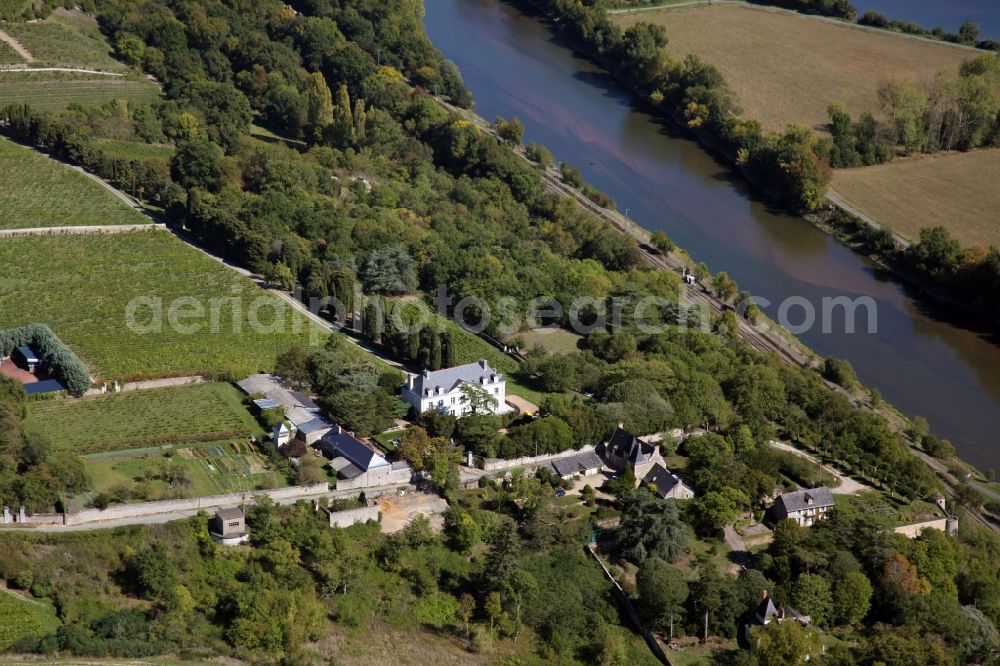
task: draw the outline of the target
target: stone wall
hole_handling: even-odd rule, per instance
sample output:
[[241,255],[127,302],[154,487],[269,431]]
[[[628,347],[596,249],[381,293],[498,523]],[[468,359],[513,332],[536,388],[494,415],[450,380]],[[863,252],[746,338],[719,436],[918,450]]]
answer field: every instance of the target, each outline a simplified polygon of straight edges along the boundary
[[65,525],[72,525],[100,521],[131,519],[160,514],[189,511],[212,510],[237,506],[245,502],[252,503],[257,496],[267,496],[274,500],[286,500],[303,498],[327,493],[329,489],[328,484],[321,483],[309,486],[296,486],[283,488],[186,499],[169,500],[114,506],[103,510],[89,509],[66,515]]
[[342,511],[329,511],[330,527],[348,527],[355,524],[367,522],[369,520],[379,521],[380,515],[380,511],[379,507],[376,503],[375,505]]
[[344,479],[338,480],[336,486],[337,490],[362,490],[369,487],[390,486],[396,484],[403,485],[411,483],[414,471],[408,466],[398,469],[392,469],[388,466],[364,473],[352,479]]
[[569,457],[586,452],[594,452],[597,448],[592,445],[576,449],[571,449],[553,454],[546,454],[531,457],[527,456],[511,459],[483,458],[478,456],[472,456],[475,466],[486,471],[498,471],[521,467],[530,468],[537,467],[558,459]]
[[948,519],[942,518],[897,527],[893,530],[896,534],[900,534],[908,538],[913,539],[919,536],[924,529],[936,529],[944,532],[949,533],[948,526]]

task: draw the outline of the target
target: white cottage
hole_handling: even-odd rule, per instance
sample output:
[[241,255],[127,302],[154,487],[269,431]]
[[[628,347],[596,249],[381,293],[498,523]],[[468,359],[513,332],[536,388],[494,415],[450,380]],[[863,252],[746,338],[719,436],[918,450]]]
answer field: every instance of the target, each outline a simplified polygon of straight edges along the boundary
[[491,413],[498,414],[509,412],[511,408],[506,404],[505,379],[496,369],[490,367],[487,360],[483,359],[478,362],[435,371],[426,370],[421,374],[410,376],[407,382],[402,388],[402,398],[413,407],[416,412],[437,411],[444,414],[462,417],[474,411],[462,386],[469,385],[484,391],[494,401],[491,407],[486,407]]

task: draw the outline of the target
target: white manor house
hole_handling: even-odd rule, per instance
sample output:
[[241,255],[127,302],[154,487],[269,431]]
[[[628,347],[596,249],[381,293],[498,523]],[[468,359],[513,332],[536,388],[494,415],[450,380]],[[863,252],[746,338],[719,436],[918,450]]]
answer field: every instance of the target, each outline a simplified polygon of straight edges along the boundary
[[495,414],[507,413],[511,408],[506,404],[505,379],[495,368],[491,368],[486,360],[482,359],[478,362],[435,371],[424,370],[421,374],[410,376],[402,388],[402,399],[413,407],[418,414],[433,410],[441,413],[461,417],[474,412],[467,395],[468,389],[463,390],[463,385],[470,385],[482,390],[494,400],[493,404],[486,406],[487,410]]

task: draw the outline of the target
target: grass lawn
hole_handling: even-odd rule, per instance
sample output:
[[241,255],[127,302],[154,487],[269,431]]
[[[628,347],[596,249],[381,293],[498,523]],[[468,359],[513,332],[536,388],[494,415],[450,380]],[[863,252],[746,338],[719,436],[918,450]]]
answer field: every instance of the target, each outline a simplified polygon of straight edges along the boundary
[[[258,488],[273,488],[287,486],[287,479],[278,472],[268,469],[268,459],[243,439],[230,439],[179,448],[152,448],[91,455],[85,457],[85,467],[92,485],[91,496],[121,485],[128,485],[143,479],[148,472],[152,475],[165,464],[180,464],[186,472],[189,483],[180,489],[182,496],[198,497],[252,490]],[[148,499],[167,498],[176,495],[177,489],[170,489],[163,480],[155,479],[150,482],[152,496]]]
[[904,238],[917,239],[920,229],[935,226],[945,226],[963,246],[1000,245],[1000,227],[997,223],[997,212],[1000,208],[1000,189],[996,185],[997,175],[1000,171],[1000,149],[984,149],[963,153],[949,153],[902,160],[875,166],[835,171],[832,187],[849,204],[863,211]]
[[99,141],[100,146],[104,153],[112,157],[137,160],[158,159],[168,163],[174,152],[174,148],[168,145],[143,143],[136,141],[124,141],[105,139]]
[[509,342],[519,338],[523,344],[521,348],[524,352],[536,346],[541,346],[550,354],[559,354],[570,353],[578,350],[578,345],[582,338],[579,334],[562,328],[544,328],[520,332],[510,337]]
[[56,72],[2,71],[0,75],[0,98],[5,104],[26,103],[36,110],[52,112],[60,111],[75,103],[88,107],[97,106],[120,99],[126,100],[132,106],[149,104],[159,99],[161,92],[159,85],[149,79],[137,77],[117,77],[80,73]]
[[64,226],[127,224],[146,224],[149,220],[126,206],[110,192],[82,174],[35,151],[0,137],[0,181],[5,185],[0,190],[0,229]]
[[98,29],[96,20],[76,11],[59,10],[42,21],[30,22],[8,22],[3,24],[2,29],[18,41],[36,59],[32,66],[52,66],[90,68],[104,71],[123,72],[128,70],[127,66],[112,57],[112,50]]
[[642,21],[664,25],[669,41],[666,50],[678,60],[692,53],[717,67],[735,91],[745,117],[760,121],[765,129],[781,130],[790,122],[821,129],[828,122],[827,107],[831,102],[841,101],[852,116],[877,109],[877,86],[891,77],[920,81],[931,78],[941,69],[955,74],[961,62],[980,53],[974,50],[851,25],[846,23],[756,6],[727,4],[679,8],[615,15],[616,22],[624,28]]
[[[96,379],[132,379],[227,373],[238,378],[259,371],[272,371],[276,356],[292,347],[321,342],[325,335],[284,302],[165,231],[154,230],[111,235],[37,236],[9,238],[0,243],[0,329],[36,322],[45,323],[87,363]],[[89,199],[82,197],[64,203],[85,210]],[[128,326],[129,301],[135,302],[133,326]],[[189,316],[200,307],[203,316]]]
[[54,631],[60,625],[54,608],[41,602],[22,598],[17,594],[4,588],[0,590],[0,652],[7,649],[17,640],[28,635],[43,635]]
[[58,450],[76,453],[89,453],[141,447],[167,443],[178,444],[194,441],[207,441],[249,435],[263,436],[263,431],[254,417],[244,405],[242,392],[232,384],[212,383],[135,391],[81,399],[30,402],[26,427],[47,436]]

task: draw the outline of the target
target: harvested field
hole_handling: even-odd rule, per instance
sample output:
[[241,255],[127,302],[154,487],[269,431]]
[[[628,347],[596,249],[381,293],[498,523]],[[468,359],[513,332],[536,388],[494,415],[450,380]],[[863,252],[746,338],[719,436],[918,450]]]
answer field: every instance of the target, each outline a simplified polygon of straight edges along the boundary
[[822,129],[828,121],[827,108],[831,102],[841,101],[853,117],[877,108],[876,92],[880,83],[891,78],[903,78],[919,82],[933,77],[940,69],[955,73],[961,62],[977,54],[975,50],[846,24],[841,22],[774,9],[726,3],[615,15],[615,20],[624,28],[644,21],[665,26],[669,40],[667,52],[679,59],[691,53],[718,67],[737,95],[745,117],[760,121],[765,129],[781,130],[791,122]]
[[995,183],[1000,172],[1000,149],[985,149],[966,153],[949,153],[896,161],[888,164],[835,171],[832,187],[848,204],[863,211],[905,238],[916,239],[921,228],[944,225],[963,246],[990,245],[1000,246],[1000,218],[996,215],[1000,207],[1000,191]]

